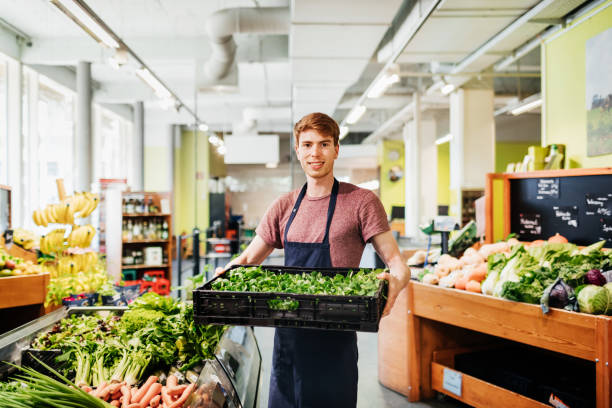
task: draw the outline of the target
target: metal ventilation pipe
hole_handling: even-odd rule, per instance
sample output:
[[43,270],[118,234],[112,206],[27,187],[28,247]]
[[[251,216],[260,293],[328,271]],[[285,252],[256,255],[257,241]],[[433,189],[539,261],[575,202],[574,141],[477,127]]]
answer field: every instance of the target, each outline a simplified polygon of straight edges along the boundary
[[208,17],[206,21],[206,28],[212,50],[211,56],[204,66],[205,73],[211,80],[221,80],[228,74],[235,57],[236,45],[233,38],[234,33],[281,34],[288,34],[290,26],[290,15],[289,8],[283,7],[271,7],[269,8],[235,8],[219,10]]

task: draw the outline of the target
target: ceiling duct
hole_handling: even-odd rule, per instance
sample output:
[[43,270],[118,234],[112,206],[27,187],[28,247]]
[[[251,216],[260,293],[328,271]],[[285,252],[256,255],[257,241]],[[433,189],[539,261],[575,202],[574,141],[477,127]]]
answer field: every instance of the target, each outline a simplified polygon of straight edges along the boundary
[[288,34],[290,26],[290,15],[289,8],[283,7],[271,7],[267,8],[233,8],[219,10],[208,17],[206,21],[206,28],[213,52],[204,67],[205,74],[212,80],[219,80],[224,78],[229,72],[235,57],[236,45],[232,35],[239,33],[266,34]]

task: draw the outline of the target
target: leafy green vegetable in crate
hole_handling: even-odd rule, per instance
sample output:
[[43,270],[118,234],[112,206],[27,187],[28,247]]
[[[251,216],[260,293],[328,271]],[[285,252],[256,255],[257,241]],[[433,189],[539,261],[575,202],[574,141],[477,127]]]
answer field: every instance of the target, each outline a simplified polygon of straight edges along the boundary
[[606,313],[610,302],[609,293],[607,289],[603,287],[594,285],[586,285],[578,294],[577,296],[580,312],[592,314],[601,314]]
[[369,272],[362,270],[349,272],[347,275],[337,274],[332,277],[326,276],[319,272],[293,274],[289,273],[275,273],[260,266],[258,267],[239,267],[231,270],[228,277],[220,277],[212,283],[212,289],[218,291],[259,292],[273,292],[303,294],[318,294],[352,296],[374,296],[379,287],[381,281],[375,276],[384,270],[380,269]]

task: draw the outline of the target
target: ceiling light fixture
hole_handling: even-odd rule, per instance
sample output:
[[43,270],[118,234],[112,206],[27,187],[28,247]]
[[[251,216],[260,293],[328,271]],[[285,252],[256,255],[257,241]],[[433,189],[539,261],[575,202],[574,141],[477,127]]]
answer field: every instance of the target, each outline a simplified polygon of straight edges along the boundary
[[72,20],[88,34],[98,42],[106,46],[116,50],[114,60],[108,62],[115,67],[120,66],[126,62],[129,56],[135,61],[137,66],[142,67],[136,71],[136,74],[152,87],[158,97],[164,101],[160,103],[164,106],[173,107],[178,110],[183,107],[194,118],[195,122],[201,122],[196,112],[183,103],[181,99],[164,84],[148,67],[142,59],[117,36],[115,32],[82,0],[50,0],[59,10]]
[[527,98],[521,102],[518,106],[511,110],[512,115],[516,116],[521,114],[532,110],[537,108],[541,106],[543,102],[541,97],[539,94],[536,98]]
[[344,139],[349,132],[349,127],[347,126],[340,126],[340,130],[339,137],[340,140]]
[[367,110],[366,106],[362,105],[358,105],[352,109],[349,113],[346,118],[346,123],[351,124],[351,125],[357,123],[365,112]]
[[400,81],[399,70],[399,64],[392,64],[384,73],[384,74],[376,79],[371,86],[369,91],[367,93],[367,98],[378,98],[384,94],[390,86]]
[[207,132],[209,130],[209,126],[208,125],[204,123],[200,123],[198,126],[198,129],[203,132]]
[[451,141],[453,137],[450,133],[435,140],[435,144],[438,145],[440,145]]
[[444,85],[441,89],[441,91],[443,95],[447,95],[453,92],[455,89],[456,88],[454,84],[449,84],[451,83]]
[[89,12],[89,8],[80,1],[78,0],[51,0],[52,3],[71,18],[98,42],[110,48],[119,48],[120,46],[119,42],[114,37],[114,33],[108,31],[103,23],[96,18]]

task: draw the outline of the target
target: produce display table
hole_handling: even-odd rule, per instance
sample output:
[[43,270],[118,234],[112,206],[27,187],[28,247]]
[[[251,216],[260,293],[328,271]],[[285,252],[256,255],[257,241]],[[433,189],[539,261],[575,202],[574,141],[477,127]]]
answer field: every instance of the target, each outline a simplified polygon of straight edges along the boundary
[[[511,301],[463,291],[443,288],[411,281],[402,301],[394,309],[395,316],[389,316],[396,327],[404,328],[405,332],[391,332],[381,322],[381,347],[391,343],[394,337],[407,333],[405,359],[400,354],[394,364],[401,367],[399,375],[405,374],[405,380],[399,386],[389,381],[388,357],[381,359],[379,369],[381,383],[402,392],[412,401],[434,397],[434,391],[442,392],[473,406],[542,407],[549,406],[467,375],[463,375],[461,396],[449,392],[442,386],[444,368],[452,368],[453,348],[486,344],[486,338],[478,335],[490,335],[590,361],[595,364],[597,408],[609,408],[612,403],[611,398],[612,318],[605,316],[598,316],[555,309],[544,315],[539,306]],[[400,320],[402,313],[405,317],[404,322]]]
[[48,283],[50,278],[48,273],[32,275],[13,276],[0,278],[0,309],[31,305],[43,304],[46,296]]

